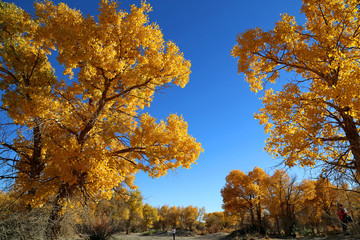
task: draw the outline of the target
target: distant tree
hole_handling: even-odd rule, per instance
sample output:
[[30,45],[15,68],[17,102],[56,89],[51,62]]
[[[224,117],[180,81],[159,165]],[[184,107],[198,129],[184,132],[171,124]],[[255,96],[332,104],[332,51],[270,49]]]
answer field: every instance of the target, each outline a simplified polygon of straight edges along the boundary
[[322,211],[326,216],[331,217],[337,217],[336,213],[337,203],[339,203],[344,196],[346,192],[333,185],[328,179],[322,178],[320,178],[316,181],[315,186],[315,195],[314,202]]
[[[155,91],[169,85],[177,85],[183,87],[187,84],[190,72],[190,62],[185,59],[177,46],[172,41],[166,42],[158,25],[149,23],[147,13],[152,10],[148,3],[143,2],[140,7],[132,6],[129,13],[118,9],[118,4],[114,1],[100,0],[98,17],[84,17],[81,12],[70,8],[65,4],[54,5],[51,1],[36,2],[34,17],[12,4],[0,1],[0,67],[1,113],[0,128],[2,134],[0,144],[1,158],[0,179],[15,179],[13,189],[26,200],[29,208],[39,206],[52,199],[53,208],[49,221],[48,238],[54,238],[59,230],[59,214],[62,210],[65,198],[76,195],[82,195],[86,198],[111,198],[114,188],[132,187],[135,174],[140,171],[146,172],[152,177],[158,177],[166,174],[169,169],[174,169],[180,166],[187,168],[198,159],[202,147],[187,131],[187,124],[182,117],[172,114],[164,121],[157,123],[155,119],[143,110],[153,99]],[[57,56],[57,60],[64,70],[63,75],[69,78],[63,80],[57,77],[48,57],[53,51]]]
[[165,230],[168,225],[167,218],[167,216],[169,211],[169,207],[168,205],[164,205],[162,206],[157,208],[159,218],[158,223],[159,226],[161,230]]
[[265,31],[260,28],[250,29],[238,35],[236,45],[232,50],[231,55],[238,58],[238,73],[245,73],[245,78],[249,83],[252,91],[257,92],[262,90],[265,83],[276,83],[280,75],[286,72],[293,74],[288,83],[282,85],[282,89],[276,92],[271,89],[265,90],[265,95],[262,99],[264,106],[256,116],[265,127],[265,131],[269,136],[266,142],[266,150],[275,157],[280,157],[284,159],[286,165],[291,167],[297,164],[304,166],[313,166],[317,163],[324,165],[324,174],[336,174],[344,172],[353,172],[360,175],[360,102],[359,98],[360,86],[359,82],[360,76],[360,20],[359,0],[345,0],[341,1],[333,0],[303,0],[301,11],[306,16],[306,22],[302,25],[298,24],[293,16],[283,14],[280,21],[276,22],[274,29]]
[[[313,199],[315,196],[315,186],[313,182],[305,180],[300,184],[296,182],[296,177],[290,178],[288,174],[283,170],[276,170],[270,178],[269,193],[268,199],[269,198],[267,209],[269,210],[271,216],[274,218],[276,227],[279,234],[283,230],[286,235],[290,235],[293,226],[297,224],[297,215],[301,212],[303,205],[304,201],[308,199]],[[311,217],[315,218],[316,213],[311,213]]]
[[142,222],[143,230],[146,230],[152,228],[154,222],[158,220],[159,218],[157,210],[153,207],[147,203],[143,206],[142,211]]
[[132,225],[134,221],[141,221],[139,220],[143,218],[143,197],[141,196],[141,192],[137,190],[130,192],[130,197],[125,201],[126,213],[125,222],[126,234],[130,234],[130,228]]
[[336,225],[338,224],[337,208],[337,204],[344,195],[344,191],[343,191],[332,184],[328,179],[320,178],[321,179],[311,181],[314,187],[314,191],[315,195],[311,198],[306,199],[302,207],[302,212],[299,216],[299,219],[302,224],[312,229],[315,234],[315,229],[326,232],[328,228],[332,228],[334,230]]
[[223,198],[223,207],[225,211],[235,215],[240,213],[245,210],[247,211],[250,217],[250,222],[252,226],[256,226],[258,230],[263,230],[264,226],[263,212],[266,201],[266,197],[268,193],[268,180],[269,176],[260,168],[256,167],[246,175],[245,173],[239,170],[232,170],[226,178],[226,182],[225,186],[221,189],[221,194]]
[[188,230],[192,231],[195,224],[199,216],[199,211],[198,207],[188,206],[184,208],[183,207],[183,212],[185,227]]
[[205,220],[206,227],[209,233],[214,233],[219,231],[223,229],[225,225],[225,219],[224,212],[214,212],[212,213],[208,213],[204,215],[204,222]]
[[197,221],[200,222],[202,221],[206,212],[206,211],[205,207],[201,207],[200,209],[199,207],[198,213],[198,217]]
[[176,228],[178,225],[180,221],[181,215],[181,207],[179,207],[173,206],[169,208],[167,213],[166,218],[167,225],[171,227],[172,228]]

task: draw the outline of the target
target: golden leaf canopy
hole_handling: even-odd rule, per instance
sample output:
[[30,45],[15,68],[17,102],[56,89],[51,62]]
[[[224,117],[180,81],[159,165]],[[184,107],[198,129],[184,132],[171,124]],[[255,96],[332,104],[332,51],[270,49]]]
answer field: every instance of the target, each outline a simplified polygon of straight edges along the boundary
[[294,17],[284,13],[273,29],[265,31],[260,28],[250,29],[238,35],[236,44],[230,53],[238,59],[238,72],[245,74],[245,79],[249,82],[251,90],[255,92],[262,91],[265,83],[270,82],[278,85],[280,74],[285,76],[287,71],[292,74],[288,83],[280,85],[279,92],[269,89],[265,90],[262,99],[264,106],[255,117],[265,126],[265,130],[269,135],[266,145],[266,150],[275,157],[282,157],[289,167],[299,164],[303,166],[314,166],[317,162],[324,165],[324,174],[335,172],[350,171],[360,172],[360,137],[359,133],[360,119],[360,103],[359,99],[360,87],[360,44],[359,40],[360,26],[358,0],[326,0],[322,1],[312,0],[303,0],[301,11],[306,17],[305,24],[298,24]]
[[[162,176],[170,169],[174,169],[180,166],[187,168],[196,161],[203,150],[200,143],[188,133],[187,124],[183,118],[172,114],[164,121],[157,123],[155,118],[144,112],[144,107],[149,106],[157,90],[168,85],[176,85],[183,87],[188,83],[191,65],[172,41],[166,42],[158,25],[149,22],[148,13],[152,8],[144,1],[139,7],[132,4],[130,12],[119,10],[118,4],[114,1],[102,0],[99,5],[99,13],[97,17],[85,16],[78,10],[72,9],[63,3],[56,5],[50,1],[35,2],[35,17],[31,16],[13,4],[0,2],[0,67],[1,109],[11,121],[11,127],[1,126],[6,136],[1,143],[1,147],[17,156],[10,160],[16,165],[12,175],[17,179],[14,188],[20,192],[25,192],[32,205],[42,204],[51,196],[64,196],[79,193],[90,196],[109,197],[112,193],[112,189],[126,185],[132,188],[135,174],[139,171],[145,171],[152,177]],[[54,66],[63,70],[64,79],[59,78],[55,71]],[[51,54],[56,56],[57,64],[49,60]]]

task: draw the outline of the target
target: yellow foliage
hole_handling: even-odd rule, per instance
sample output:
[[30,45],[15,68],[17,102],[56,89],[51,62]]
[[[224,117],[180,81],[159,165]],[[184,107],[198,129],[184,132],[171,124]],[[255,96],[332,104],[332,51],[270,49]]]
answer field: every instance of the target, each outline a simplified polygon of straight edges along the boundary
[[355,169],[360,172],[360,149],[359,134],[360,104],[358,95],[360,91],[360,68],[359,63],[360,49],[359,40],[360,28],[358,4],[358,0],[345,0],[341,1],[331,0],[318,1],[312,0],[304,0],[301,11],[306,17],[306,23],[301,25],[296,22],[295,17],[283,14],[272,30],[265,31],[260,28],[250,29],[238,35],[236,44],[230,53],[238,59],[238,73],[244,73],[252,91],[257,92],[262,90],[265,82],[277,83],[281,73],[291,72],[296,78],[289,83],[282,85],[282,89],[275,93],[272,89],[265,90],[265,95],[262,99],[264,106],[255,117],[265,126],[265,130],[269,135],[266,145],[266,150],[275,157],[285,158],[285,164],[291,167],[297,164],[304,166],[313,166],[319,161],[325,162],[329,168],[339,171],[346,169]]
[[[167,171],[181,166],[187,168],[196,161],[203,150],[200,144],[187,131],[187,124],[182,117],[172,114],[164,121],[157,123],[155,119],[143,111],[144,107],[150,105],[156,90],[166,85],[176,85],[183,87],[188,83],[191,65],[173,42],[166,42],[158,25],[149,23],[147,14],[152,8],[144,1],[140,7],[133,5],[130,12],[119,10],[116,2],[103,0],[99,3],[99,13],[97,17],[85,16],[78,10],[71,9],[64,2],[56,5],[50,1],[35,2],[36,15],[35,19],[13,4],[1,2],[0,13],[0,59],[0,83],[2,108],[19,128],[16,137],[10,136],[9,143],[1,143],[3,147],[12,150],[20,159],[16,167],[18,174],[14,189],[21,193],[25,192],[24,197],[33,206],[39,206],[55,196],[62,198],[80,193],[97,198],[111,198],[114,188],[127,186],[133,188],[134,175],[139,171],[145,171],[152,177],[164,176]],[[64,75],[69,78],[64,80],[57,79],[48,57],[53,52],[57,53],[57,60],[64,68]]]
[[243,214],[245,211],[249,213],[251,218],[251,223],[255,224],[255,214],[257,217],[256,222],[262,222],[262,211],[265,205],[266,199],[268,195],[269,176],[260,168],[256,167],[246,175],[245,173],[239,170],[232,170],[226,178],[226,182],[225,186],[221,189],[221,194],[223,198],[223,207],[227,213],[235,216]]
[[142,218],[143,224],[143,225],[147,228],[143,230],[147,230],[148,228],[152,228],[153,222],[158,221],[159,219],[158,213],[156,209],[157,208],[155,208],[151,206],[147,203],[143,206],[142,210],[143,212],[142,211],[143,220]]

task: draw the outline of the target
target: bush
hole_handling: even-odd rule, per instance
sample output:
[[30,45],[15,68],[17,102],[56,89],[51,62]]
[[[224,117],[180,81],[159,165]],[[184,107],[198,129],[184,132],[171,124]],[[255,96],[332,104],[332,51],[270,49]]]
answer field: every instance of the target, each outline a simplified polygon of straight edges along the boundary
[[103,217],[98,217],[94,219],[95,220],[86,224],[79,225],[78,229],[79,233],[89,240],[105,240],[109,239],[112,235],[120,231],[119,230],[115,221],[106,216],[101,216]]
[[45,239],[44,235],[47,224],[48,216],[43,209],[34,209],[29,212],[12,212],[5,215],[0,215],[0,239],[8,240],[17,239],[15,240],[30,239],[28,240],[35,239]]

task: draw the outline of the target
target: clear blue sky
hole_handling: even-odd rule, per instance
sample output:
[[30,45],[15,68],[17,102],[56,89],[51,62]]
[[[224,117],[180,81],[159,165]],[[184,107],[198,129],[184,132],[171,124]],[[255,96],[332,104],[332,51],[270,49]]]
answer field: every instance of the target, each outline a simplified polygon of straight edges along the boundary
[[[262,127],[252,116],[261,106],[260,95],[250,92],[248,84],[244,81],[243,76],[237,74],[236,60],[230,55],[230,51],[235,44],[235,39],[237,34],[253,27],[272,28],[275,22],[280,19],[280,14],[286,12],[299,18],[301,0],[254,0],[250,1],[240,0],[148,0],[154,10],[150,14],[150,21],[158,23],[163,32],[165,40],[172,40],[179,46],[185,57],[192,62],[192,73],[188,85],[184,88],[175,87],[167,89],[161,94],[157,94],[149,110],[150,114],[160,120],[172,113],[182,114],[189,125],[189,131],[202,145],[205,151],[200,157],[196,165],[189,169],[178,169],[174,172],[169,172],[167,176],[157,179],[150,179],[144,174],[137,174],[136,183],[148,203],[154,206],[161,206],[167,204],[171,206],[186,206],[191,205],[205,208],[207,212],[221,211],[222,199],[220,191],[225,184],[225,178],[232,169],[239,169],[247,173],[257,166],[263,168],[266,172],[271,174],[280,160],[274,160],[263,150],[266,137]],[[55,3],[64,2],[73,8],[81,10],[83,14],[97,15],[98,0],[54,0]],[[29,12],[33,12],[32,0],[9,0]],[[123,0],[120,8],[127,9],[132,3],[139,5],[139,1]],[[300,180],[304,172],[295,170],[289,175],[297,174]]]

